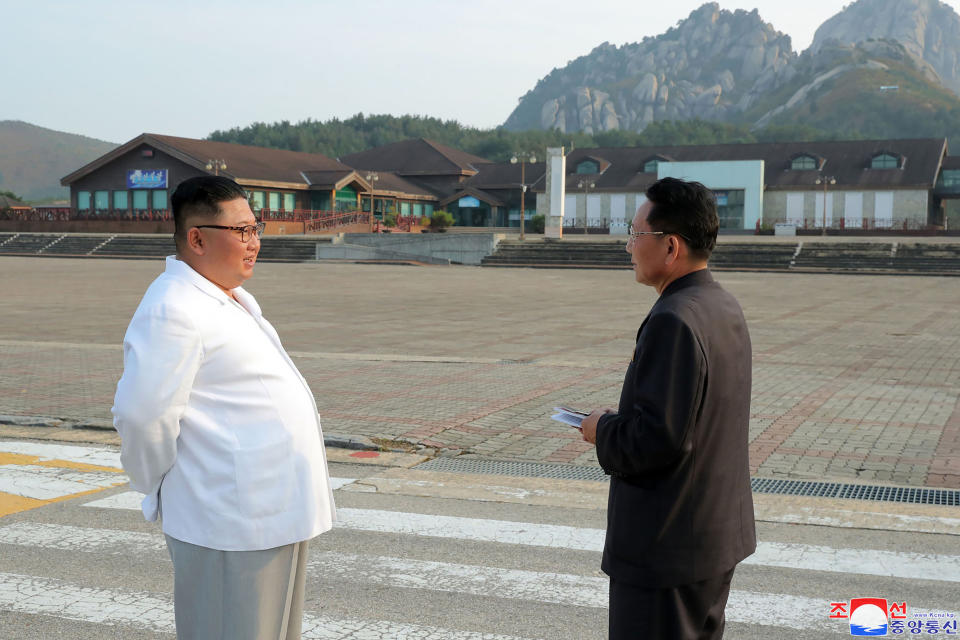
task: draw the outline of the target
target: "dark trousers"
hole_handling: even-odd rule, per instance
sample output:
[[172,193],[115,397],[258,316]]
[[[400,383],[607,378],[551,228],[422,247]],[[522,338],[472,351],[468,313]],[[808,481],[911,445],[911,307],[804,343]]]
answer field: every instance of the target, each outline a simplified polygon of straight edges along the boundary
[[609,640],[718,640],[722,638],[725,624],[725,610],[734,569],[726,573],[697,583],[664,588],[653,588],[634,585],[611,579],[609,594]]

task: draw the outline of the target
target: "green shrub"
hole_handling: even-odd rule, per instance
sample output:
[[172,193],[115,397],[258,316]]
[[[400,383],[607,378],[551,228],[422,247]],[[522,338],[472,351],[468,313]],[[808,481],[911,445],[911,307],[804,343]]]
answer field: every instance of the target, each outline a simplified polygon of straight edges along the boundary
[[530,224],[530,229],[532,233],[536,233],[541,234],[545,232],[545,216],[539,214],[532,217]]
[[452,214],[443,210],[435,210],[430,219],[430,226],[432,230],[440,230],[452,226],[454,223],[454,218]]
[[383,222],[385,227],[397,227],[397,214],[394,212],[389,212],[384,214]]

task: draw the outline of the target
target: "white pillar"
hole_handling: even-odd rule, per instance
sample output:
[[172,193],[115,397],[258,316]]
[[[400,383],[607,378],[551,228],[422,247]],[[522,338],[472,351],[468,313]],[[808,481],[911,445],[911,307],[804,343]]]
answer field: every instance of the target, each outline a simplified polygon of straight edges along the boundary
[[565,167],[566,161],[563,147],[547,148],[545,193],[547,200],[547,207],[545,223],[545,237],[552,238],[562,238],[563,222],[565,211],[565,177],[566,171]]

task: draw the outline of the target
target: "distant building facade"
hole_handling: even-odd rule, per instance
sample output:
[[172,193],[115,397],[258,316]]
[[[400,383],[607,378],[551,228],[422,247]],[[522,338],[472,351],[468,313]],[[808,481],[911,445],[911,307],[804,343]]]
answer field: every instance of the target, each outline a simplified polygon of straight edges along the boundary
[[216,173],[230,177],[247,189],[254,209],[268,214],[306,210],[358,210],[362,194],[372,192],[371,187],[351,168],[323,155],[145,133],[95,160],[62,179],[60,183],[70,187],[70,207],[81,217],[110,217],[120,219],[140,219],[168,215],[169,195],[181,181],[194,176]]
[[[644,190],[657,179],[668,176],[701,181],[717,194],[721,231],[749,232],[781,222],[807,228],[830,227],[848,229],[912,229],[948,225],[960,212],[960,162],[948,157],[946,139],[935,139],[847,141],[582,149],[573,151],[566,157],[564,226],[570,228],[609,229],[610,233],[622,233],[644,198]],[[549,200],[542,186],[538,191],[538,213],[549,211]]]
[[[717,194],[721,231],[744,233],[786,222],[804,228],[883,229],[960,228],[960,158],[948,157],[946,139],[924,139],[576,149],[553,166],[558,175],[551,177],[553,195],[562,194],[564,213],[562,223],[565,230],[624,234],[647,189],[658,178],[670,176],[703,182]],[[213,173],[229,176],[247,189],[255,212],[266,220],[307,212],[364,211],[379,219],[389,214],[413,218],[428,217],[439,208],[451,212],[458,227],[510,228],[550,210],[545,163],[496,163],[426,139],[408,139],[335,159],[315,154],[145,133],[61,179],[70,189],[70,209],[74,217],[134,220],[169,217],[169,194],[184,178]]]

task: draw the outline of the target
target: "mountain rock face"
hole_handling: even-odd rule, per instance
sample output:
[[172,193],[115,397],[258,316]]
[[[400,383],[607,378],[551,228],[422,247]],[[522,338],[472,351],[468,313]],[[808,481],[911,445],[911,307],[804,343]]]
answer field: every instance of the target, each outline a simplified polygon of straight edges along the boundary
[[816,32],[811,49],[815,52],[831,42],[849,45],[870,40],[887,39],[899,41],[908,52],[918,59],[926,61],[937,73],[942,83],[956,93],[960,94],[960,16],[949,6],[937,0],[859,0],[849,5],[845,10],[826,21]]
[[749,107],[757,97],[779,83],[795,57],[789,36],[782,34],[761,19],[756,11],[722,11],[717,3],[708,3],[696,10],[684,21],[663,35],[620,47],[605,43],[562,69],[555,69],[527,94],[505,124],[507,129],[557,128],[563,131],[582,131],[590,133],[615,129],[641,130],[654,120],[719,119]]
[[903,81],[912,87],[931,85],[935,94],[942,89],[951,96],[940,97],[955,106],[960,90],[960,15],[938,0],[857,0],[819,27],[812,46],[800,55],[793,52],[789,37],[775,30],[754,11],[725,11],[716,3],[706,3],[666,33],[619,47],[606,43],[543,78],[523,98],[503,126],[510,130],[549,129],[595,133],[617,129],[641,131],[653,121],[698,119],[750,124],[755,129],[773,123],[788,124],[790,115],[845,83],[874,90]]

